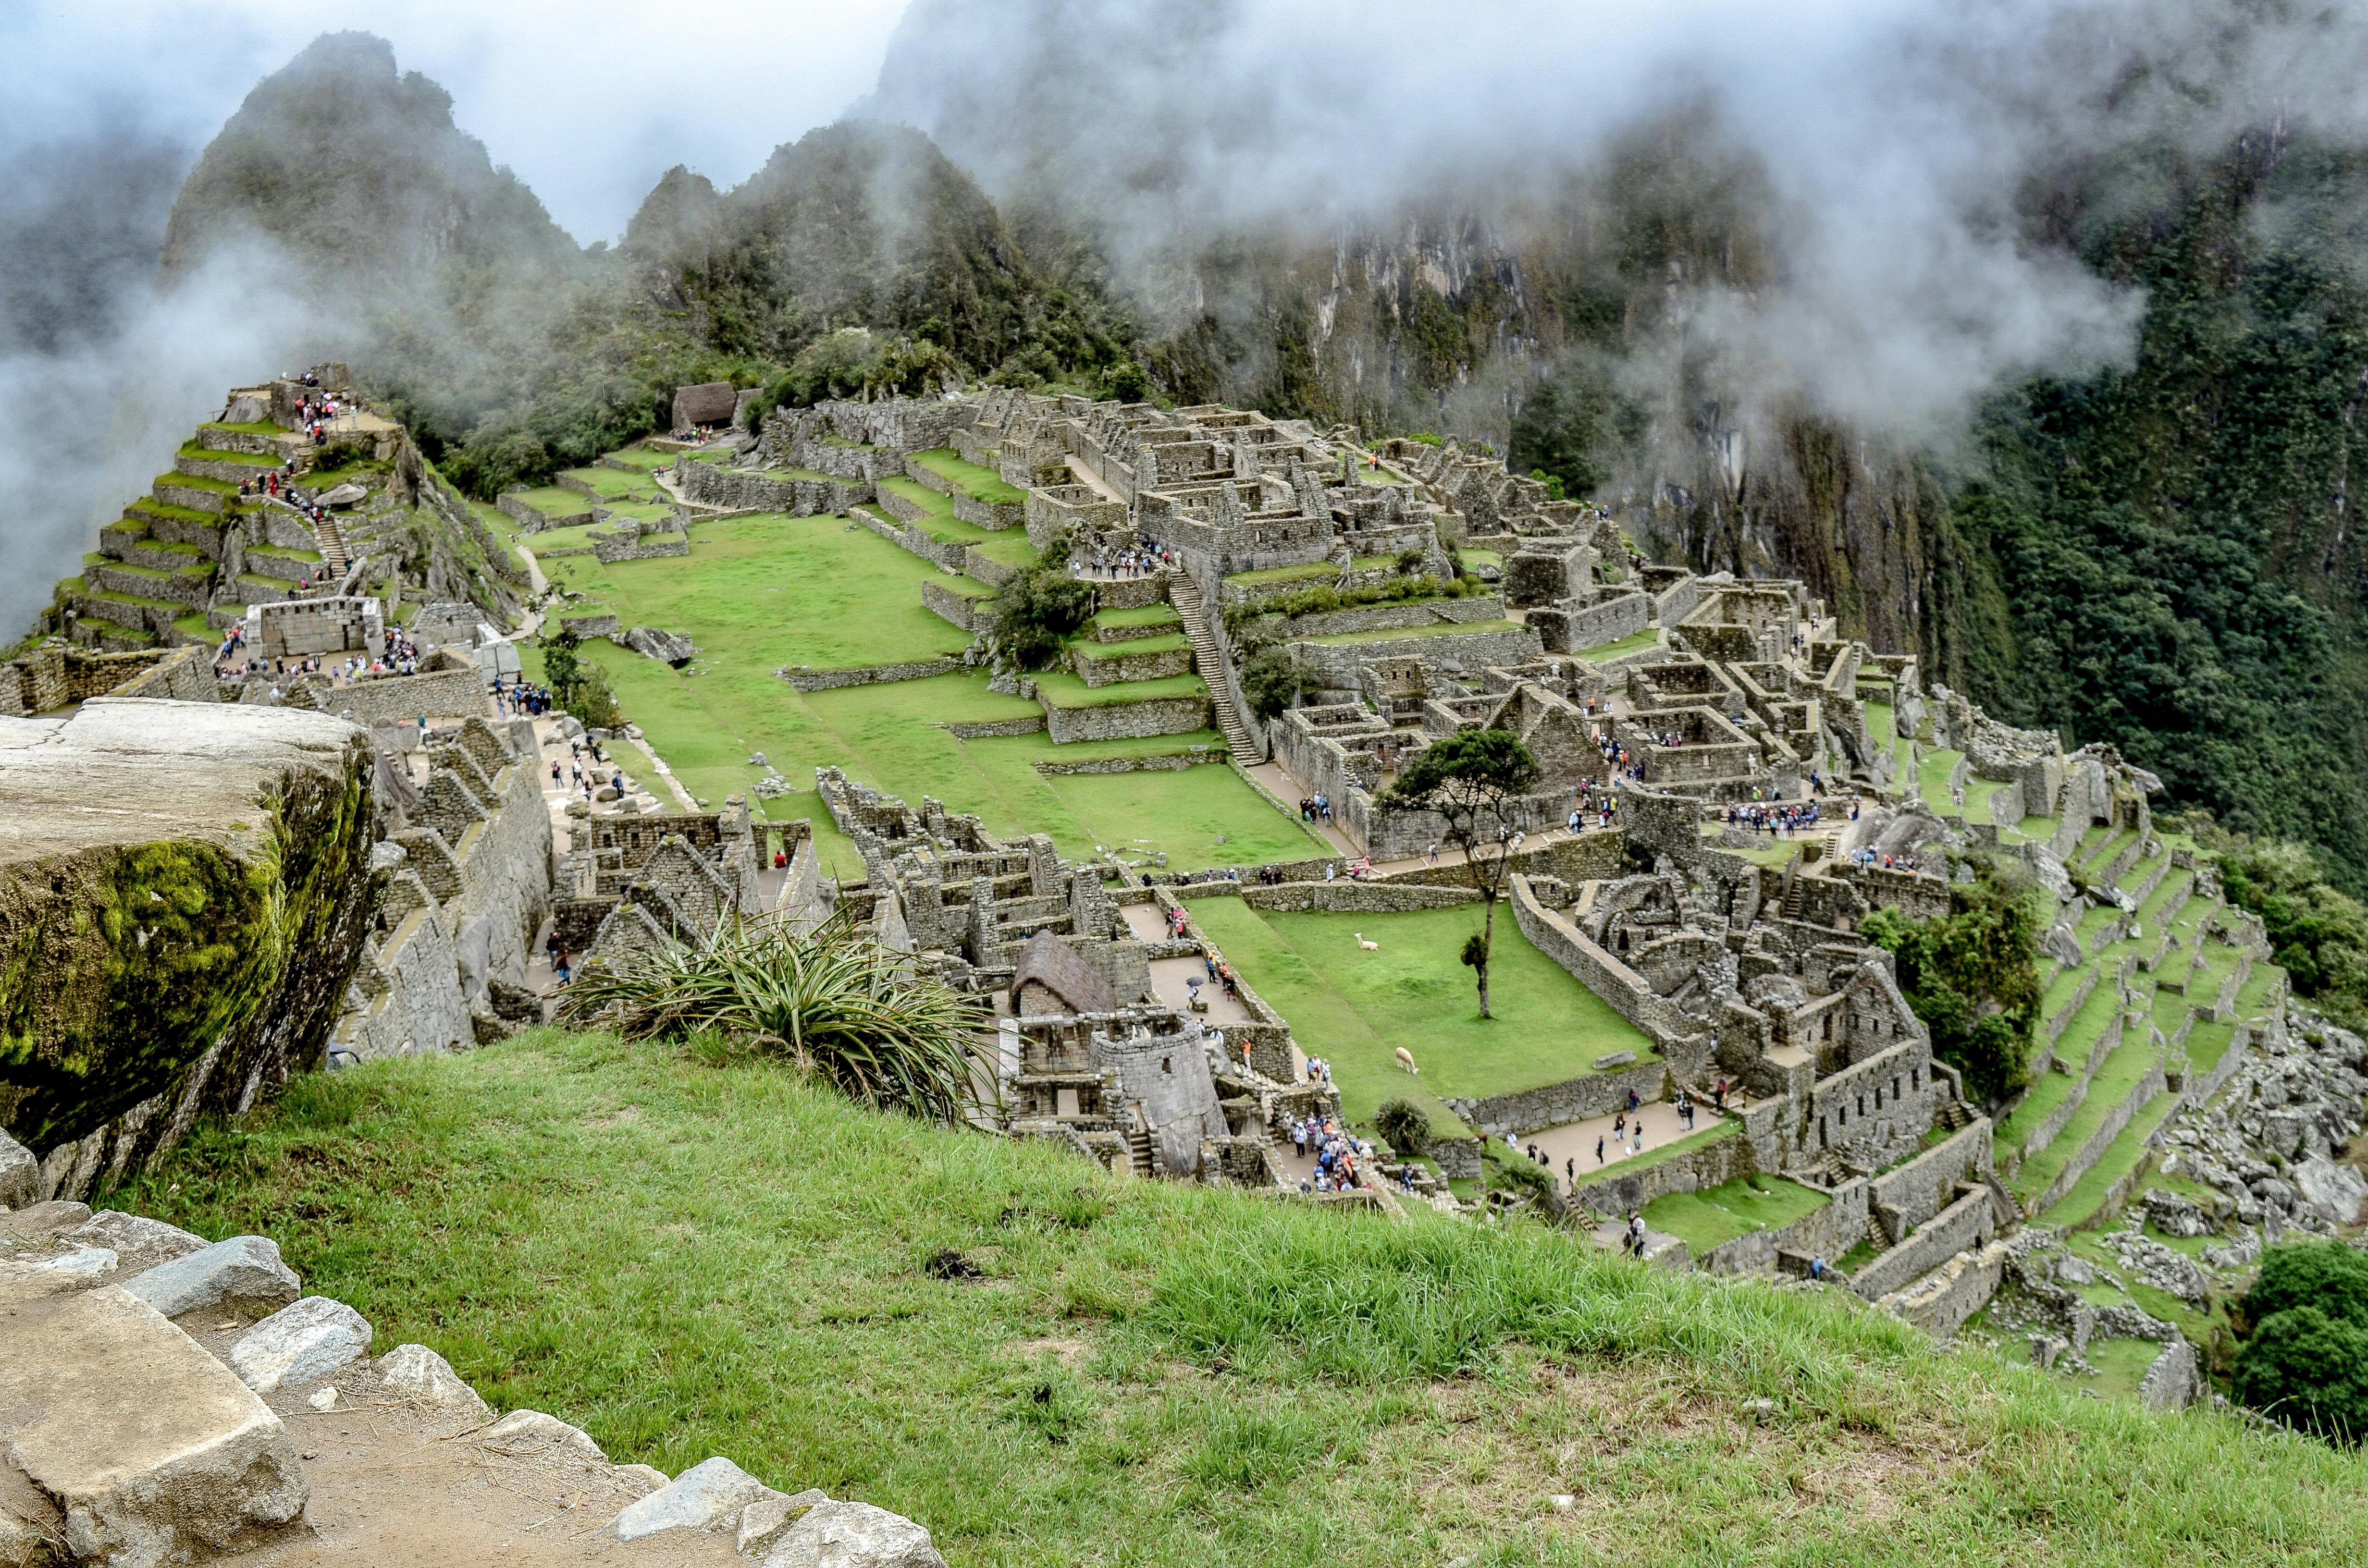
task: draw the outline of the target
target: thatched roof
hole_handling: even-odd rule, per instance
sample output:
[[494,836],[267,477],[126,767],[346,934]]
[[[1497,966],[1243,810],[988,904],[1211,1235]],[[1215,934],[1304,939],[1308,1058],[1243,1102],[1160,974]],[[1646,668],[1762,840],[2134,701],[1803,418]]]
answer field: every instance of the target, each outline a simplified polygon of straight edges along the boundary
[[1064,942],[1049,931],[1038,931],[1023,948],[1015,967],[1011,985],[1014,1012],[1019,1011],[1020,993],[1030,980],[1045,987],[1072,1014],[1117,1012],[1121,1003],[1111,985]]

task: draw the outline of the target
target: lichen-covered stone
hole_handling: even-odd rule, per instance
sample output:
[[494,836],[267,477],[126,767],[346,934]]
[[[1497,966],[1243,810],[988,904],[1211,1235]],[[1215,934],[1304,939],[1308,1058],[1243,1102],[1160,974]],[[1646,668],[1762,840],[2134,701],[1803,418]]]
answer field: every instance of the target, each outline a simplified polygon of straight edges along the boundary
[[0,721],[0,1124],[46,1163],[56,1150],[114,1128],[113,1145],[44,1174],[44,1190],[85,1189],[99,1168],[120,1169],[170,1143],[202,1109],[243,1110],[261,1091],[317,1059],[364,946],[378,880],[370,870],[372,755],[363,730],[322,713],[237,704],[97,699],[69,717]]

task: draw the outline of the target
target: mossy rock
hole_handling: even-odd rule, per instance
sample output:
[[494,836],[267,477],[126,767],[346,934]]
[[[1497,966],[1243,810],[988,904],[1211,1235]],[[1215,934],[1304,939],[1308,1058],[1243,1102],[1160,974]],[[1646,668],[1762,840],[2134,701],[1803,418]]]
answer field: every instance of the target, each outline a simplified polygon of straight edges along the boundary
[[374,915],[380,879],[370,871],[372,757],[362,730],[329,716],[299,710],[199,703],[93,700],[69,718],[0,721],[0,1127],[40,1154],[121,1121],[141,1153],[160,1146],[202,1109],[239,1110],[295,1070],[318,1064]]

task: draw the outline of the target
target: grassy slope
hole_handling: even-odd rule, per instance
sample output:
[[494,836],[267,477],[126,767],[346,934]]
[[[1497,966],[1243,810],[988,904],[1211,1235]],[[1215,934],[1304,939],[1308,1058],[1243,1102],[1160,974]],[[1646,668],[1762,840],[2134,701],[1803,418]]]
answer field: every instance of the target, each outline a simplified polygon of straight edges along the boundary
[[[1114,1180],[1062,1153],[860,1113],[768,1066],[705,1066],[662,1051],[538,1035],[484,1051],[305,1078],[241,1133],[207,1132],[132,1195],[138,1207],[210,1234],[272,1233],[312,1289],[352,1302],[376,1324],[381,1347],[414,1339],[443,1351],[499,1405],[543,1408],[586,1426],[617,1458],[677,1470],[720,1452],[784,1489],[817,1485],[922,1518],[953,1563],[1671,1562],[1732,1564],[2340,1563],[2368,1554],[2368,1460],[2206,1412],[2162,1417],[1973,1351],[1952,1353],[1836,1295],[1662,1275],[1535,1227],[1348,1217],[1210,1189]],[[986,1271],[979,1285],[931,1279],[922,1261],[951,1246]],[[1736,1403],[1764,1395],[1781,1407],[1772,1424],[1742,1426]],[[1577,1494],[1576,1516],[1554,1516],[1546,1496]]]
[[[1597,1056],[1625,1049],[1650,1059],[1651,1041],[1525,939],[1506,912],[1499,910],[1491,967],[1492,1020],[1479,1020],[1470,974],[1455,961],[1463,939],[1482,924],[1477,905],[1396,915],[1260,914],[1234,899],[1208,899],[1193,903],[1194,918],[1257,991],[1290,1020],[1302,1049],[1331,1060],[1348,1116],[1367,1122],[1383,1100],[1402,1095],[1423,1106],[1440,1131],[1461,1126],[1442,1104],[1444,1097],[1479,1097],[1518,1092],[1585,1075]],[[1392,1054],[1400,1046],[1413,1054],[1422,1072],[1409,1078]],[[1358,947],[1357,931],[1380,944],[1378,952]]]

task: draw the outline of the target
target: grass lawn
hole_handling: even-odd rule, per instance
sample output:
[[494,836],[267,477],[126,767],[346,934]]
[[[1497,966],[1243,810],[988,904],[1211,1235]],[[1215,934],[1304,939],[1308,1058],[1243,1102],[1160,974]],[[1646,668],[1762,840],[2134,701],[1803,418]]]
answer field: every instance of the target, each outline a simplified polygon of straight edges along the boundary
[[951,449],[939,449],[912,453],[912,461],[954,483],[973,499],[991,504],[1017,504],[1025,500],[1025,493],[1005,481],[996,472],[963,460]]
[[905,477],[882,476],[877,486],[924,508],[928,515],[910,526],[900,522],[883,505],[878,511],[898,525],[917,527],[939,543],[956,543],[973,548],[996,563],[1023,569],[1034,563],[1040,554],[1028,540],[1024,528],[985,529],[955,517],[951,498]]
[[205,448],[194,439],[184,444],[178,450],[180,456],[199,460],[229,462],[265,470],[279,468],[281,460],[275,455],[266,455],[226,449]]
[[1861,705],[1869,734],[1877,751],[1888,750],[1896,740],[1894,709],[1890,703],[1869,700]]
[[[1402,1095],[1424,1106],[1438,1131],[1462,1128],[1443,1100],[1514,1093],[1587,1075],[1596,1057],[1624,1049],[1653,1060],[1651,1041],[1522,937],[1506,911],[1499,909],[1490,974],[1493,1019],[1479,1020],[1471,976],[1456,957],[1465,937],[1481,926],[1478,905],[1393,915],[1260,914],[1232,898],[1194,901],[1194,918],[1254,988],[1288,1018],[1304,1051],[1330,1059],[1349,1117],[1365,1123],[1383,1101]],[[1400,1046],[1413,1053],[1421,1073],[1409,1077],[1392,1054]],[[1381,945],[1377,952],[1359,948],[1357,931]]]
[[1079,638],[1069,647],[1075,655],[1087,659],[1110,659],[1189,649],[1190,645],[1188,638],[1180,632],[1106,643]]
[[[2242,1568],[2359,1562],[2368,1553],[2368,1458],[2206,1409],[2157,1415],[1972,1346],[1952,1349],[1831,1293],[1663,1273],[1579,1244],[1542,1225],[1349,1216],[1191,1185],[1114,1179],[1066,1153],[861,1111],[773,1066],[538,1032],[484,1050],[304,1076],[235,1131],[212,1124],[119,1202],[212,1236],[271,1234],[311,1290],[352,1303],[376,1326],[379,1349],[415,1340],[443,1353],[500,1408],[541,1408],[584,1427],[616,1459],[678,1471],[722,1453],[783,1491],[814,1485],[917,1517],[952,1563],[1268,1568],[1308,1562],[1557,1564],[1624,1561],[1611,1542],[1661,1541],[1668,1562],[1875,1568],[2202,1562]],[[930,1278],[924,1261],[956,1249],[985,1276],[968,1284]],[[1750,1426],[1732,1413],[1748,1398],[1773,1399],[1776,1419]],[[1576,1494],[1575,1520],[1546,1499]]]
[[531,510],[549,517],[588,517],[594,506],[591,499],[578,493],[552,486],[546,486],[513,493],[513,498]]
[[565,470],[561,476],[586,485],[604,499],[613,501],[639,498],[653,493],[655,485],[645,473],[635,473],[600,466]]
[[647,474],[661,469],[670,469],[675,465],[676,454],[659,452],[643,447],[630,447],[606,455],[605,460],[620,463],[639,473]]
[[1163,603],[1134,608],[1099,610],[1088,623],[1088,627],[1128,628],[1159,625],[1180,624],[1180,616],[1172,605]]
[[1936,749],[1926,754],[1919,763],[1919,790],[1924,802],[1936,812],[1952,814],[1957,811],[1950,790],[1950,780],[1964,754],[1956,750]]
[[[1081,709],[1164,699],[1207,695],[1207,687],[1198,675],[1187,674],[1147,681],[1124,682],[1100,687],[1087,687],[1080,677],[1062,671],[1050,671],[1032,676],[1043,697],[1054,706],[1065,709]],[[1108,645],[1113,652],[1139,644]]]
[[1665,1195],[1647,1205],[1643,1212],[1649,1228],[1682,1238],[1696,1259],[1711,1249],[1744,1235],[1784,1228],[1831,1201],[1828,1194],[1778,1176],[1753,1175],[1691,1193]]
[[1607,662],[1659,645],[1660,633],[1657,630],[1649,629],[1579,652],[1577,656],[1587,661],[1600,663]]

